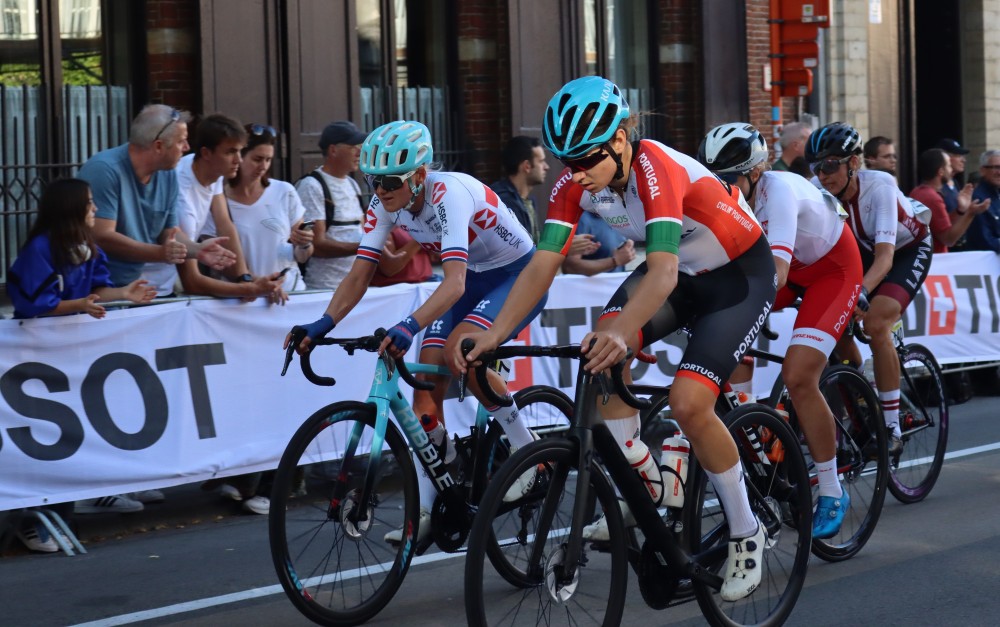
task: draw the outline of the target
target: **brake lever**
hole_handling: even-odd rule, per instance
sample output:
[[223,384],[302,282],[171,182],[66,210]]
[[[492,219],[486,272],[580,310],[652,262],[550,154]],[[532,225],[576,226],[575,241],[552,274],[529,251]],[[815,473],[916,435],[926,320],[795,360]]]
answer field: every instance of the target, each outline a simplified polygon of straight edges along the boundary
[[459,372],[458,385],[459,388],[458,393],[458,402],[463,402],[466,395],[467,389],[467,376],[465,371]]
[[294,354],[296,348],[306,336],[306,330],[299,326],[294,326],[290,332],[290,339],[286,351],[285,359],[281,373],[281,376],[285,376],[289,366],[293,358]]
[[607,371],[605,371],[598,375],[598,383],[601,391],[602,399],[602,405],[606,405],[609,401],[610,397],[609,386],[609,382],[608,378]]

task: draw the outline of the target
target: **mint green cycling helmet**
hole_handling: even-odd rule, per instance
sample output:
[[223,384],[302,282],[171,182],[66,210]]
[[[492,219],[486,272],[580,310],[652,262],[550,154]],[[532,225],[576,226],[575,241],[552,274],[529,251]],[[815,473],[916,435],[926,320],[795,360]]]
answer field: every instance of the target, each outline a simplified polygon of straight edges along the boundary
[[563,86],[549,101],[543,122],[543,142],[556,158],[562,160],[579,158],[594,148],[603,145],[611,139],[621,123],[630,117],[630,108],[617,85],[607,79],[597,76],[589,76],[572,80]]
[[402,174],[413,171],[420,166],[432,162],[433,156],[432,140],[429,129],[423,124],[417,121],[399,120],[378,127],[368,135],[361,147],[360,168],[365,175],[387,175]]

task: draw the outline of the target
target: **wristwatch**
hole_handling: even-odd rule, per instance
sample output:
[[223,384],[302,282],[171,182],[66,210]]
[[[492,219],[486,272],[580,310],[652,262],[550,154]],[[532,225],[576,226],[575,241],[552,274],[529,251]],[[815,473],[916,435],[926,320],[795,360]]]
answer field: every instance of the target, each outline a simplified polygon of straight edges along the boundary
[[248,273],[240,276],[237,280],[239,282],[251,283],[254,280],[252,275]]

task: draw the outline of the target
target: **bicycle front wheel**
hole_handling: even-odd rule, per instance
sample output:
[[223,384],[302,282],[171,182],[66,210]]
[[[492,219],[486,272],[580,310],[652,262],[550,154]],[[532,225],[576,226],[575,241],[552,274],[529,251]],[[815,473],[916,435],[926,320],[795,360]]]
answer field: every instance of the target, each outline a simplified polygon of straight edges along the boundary
[[[501,467],[483,498],[470,535],[465,574],[465,596],[468,624],[477,626],[538,625],[599,625],[610,627],[619,625],[624,608],[628,568],[623,521],[613,488],[597,464],[592,463],[588,490],[596,494],[599,514],[606,512],[611,540],[601,552],[586,544],[571,578],[564,575],[570,566],[564,560],[572,524],[572,513],[578,490],[577,474],[578,452],[575,444],[562,438],[547,438],[521,448]],[[485,568],[487,547],[496,542],[505,555],[506,562],[519,571],[522,585],[512,588],[507,577]],[[538,470],[541,478],[528,494],[514,502],[504,502],[503,497],[516,479],[528,470]]]
[[848,492],[851,502],[839,532],[831,538],[813,540],[813,553],[822,559],[833,562],[849,559],[862,549],[874,531],[882,509],[889,477],[888,435],[878,399],[871,386],[856,369],[841,365],[827,368],[822,375],[820,388],[834,416],[835,421],[837,470],[844,490]]
[[[412,532],[416,529],[419,504],[416,477],[406,442],[392,421],[387,422],[384,445],[379,453],[372,453],[376,414],[374,405],[356,402],[341,402],[326,406],[312,415],[295,433],[284,452],[274,480],[269,520],[269,536],[273,564],[285,593],[300,612],[313,621],[325,625],[355,625],[367,621],[384,608],[400,586],[412,558],[411,542],[386,543],[383,535],[399,528]],[[366,490],[366,477],[372,481]]]
[[[808,563],[812,523],[811,493],[805,461],[799,449],[798,439],[785,422],[769,408],[755,403],[740,406],[727,414],[724,421],[737,444],[751,507],[767,532],[762,563],[762,579],[758,588],[748,596],[735,602],[725,602],[714,588],[695,582],[695,592],[704,616],[711,624],[725,626],[749,625],[772,626],[781,625],[792,611],[803,585]],[[691,552],[703,567],[723,577],[727,556],[729,533],[725,515],[714,487],[696,459],[691,457],[685,507],[685,527],[691,539]],[[760,444],[765,439],[773,444],[779,441],[786,454],[779,463],[768,458]]]
[[943,465],[948,436],[948,404],[941,369],[928,349],[919,344],[906,345],[900,354],[901,376],[899,421],[904,449],[898,459],[892,459],[888,490],[902,503],[914,503],[923,500],[931,492]]

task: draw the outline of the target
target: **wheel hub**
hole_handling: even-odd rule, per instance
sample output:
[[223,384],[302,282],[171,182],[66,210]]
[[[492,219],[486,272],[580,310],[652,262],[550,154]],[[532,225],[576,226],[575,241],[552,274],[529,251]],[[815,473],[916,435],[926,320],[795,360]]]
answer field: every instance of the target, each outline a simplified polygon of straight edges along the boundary
[[579,567],[575,571],[572,581],[565,583],[561,583],[562,566],[564,565],[565,553],[565,547],[560,547],[550,555],[546,563],[545,572],[545,578],[546,588],[549,593],[550,597],[558,603],[563,604],[567,603],[574,595],[579,583],[580,571]]
[[351,490],[342,501],[340,511],[340,522],[347,536],[352,539],[359,540],[365,536],[371,527],[374,519],[374,503],[368,506],[366,514],[362,519],[355,521],[351,519],[358,517],[353,514],[359,510],[359,503],[357,499],[357,490]]

